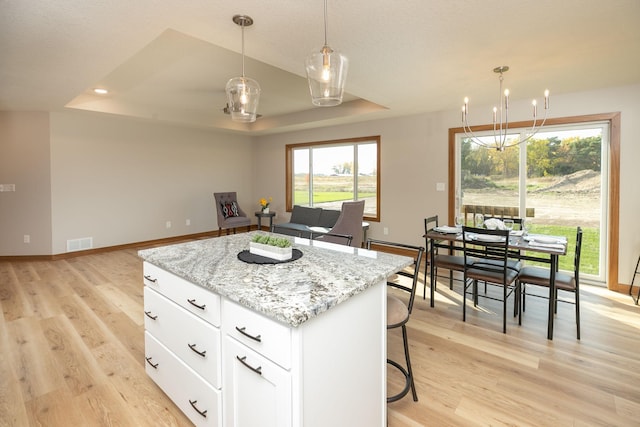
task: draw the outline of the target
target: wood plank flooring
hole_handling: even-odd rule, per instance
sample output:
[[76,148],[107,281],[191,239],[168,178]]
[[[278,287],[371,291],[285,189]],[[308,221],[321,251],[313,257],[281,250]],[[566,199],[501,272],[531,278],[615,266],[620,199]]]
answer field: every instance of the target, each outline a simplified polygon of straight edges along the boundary
[[[573,305],[559,305],[553,342],[546,339],[546,300],[528,298],[522,326],[509,316],[507,334],[502,334],[500,303],[481,301],[480,309],[468,311],[467,323],[462,322],[460,290],[439,283],[435,308],[430,308],[427,300],[417,299],[408,332],[419,401],[414,403],[410,396],[387,406],[390,427],[412,426],[640,426],[640,307],[633,304],[631,297],[592,286],[582,286],[582,340],[576,340]],[[134,249],[128,249],[48,262],[38,261],[0,262],[0,426],[190,426],[185,416],[144,373],[142,262]],[[398,334],[390,333],[388,339],[389,356],[401,360],[401,340]],[[394,373],[389,371],[389,390],[399,386]]]

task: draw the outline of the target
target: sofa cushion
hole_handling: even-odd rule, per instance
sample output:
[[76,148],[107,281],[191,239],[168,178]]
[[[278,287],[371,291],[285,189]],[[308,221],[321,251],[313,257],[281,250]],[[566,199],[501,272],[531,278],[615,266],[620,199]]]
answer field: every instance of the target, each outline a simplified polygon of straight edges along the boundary
[[328,228],[332,228],[336,223],[341,213],[340,211],[335,210],[323,209],[320,215],[318,223],[313,225],[317,225],[320,227]]
[[293,208],[289,223],[301,224],[313,226],[318,225],[322,209],[323,208],[313,208],[298,206],[296,204]]

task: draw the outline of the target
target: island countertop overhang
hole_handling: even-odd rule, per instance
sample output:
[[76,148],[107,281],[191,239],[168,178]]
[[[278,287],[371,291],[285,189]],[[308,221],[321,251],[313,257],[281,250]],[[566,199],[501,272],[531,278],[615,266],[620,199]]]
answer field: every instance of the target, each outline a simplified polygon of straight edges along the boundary
[[257,232],[251,232],[141,250],[137,253],[145,261],[251,309],[291,326],[296,327],[384,280],[392,274],[413,263],[413,259],[409,257],[291,237],[293,247],[302,251],[303,255],[300,259],[291,262],[276,264],[249,264],[238,259],[237,254],[249,247],[249,241]]

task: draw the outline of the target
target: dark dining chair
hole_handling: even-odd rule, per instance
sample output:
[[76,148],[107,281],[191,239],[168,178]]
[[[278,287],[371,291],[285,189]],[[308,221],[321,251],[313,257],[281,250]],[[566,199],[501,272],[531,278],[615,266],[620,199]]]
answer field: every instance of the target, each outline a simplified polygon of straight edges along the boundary
[[[580,315],[579,278],[580,262],[583,230],[578,226],[576,236],[576,243],[574,257],[574,270],[572,274],[561,271],[556,272],[555,277],[555,293],[554,297],[555,301],[554,312],[557,313],[558,301],[563,302],[570,303],[575,305],[575,316],[577,335],[577,339],[580,339]],[[526,266],[521,269],[518,279],[522,295],[522,312],[526,307],[526,285],[532,285],[550,288],[550,272],[548,268],[532,266]],[[573,293],[575,300],[558,299],[558,291]],[[543,298],[548,298],[542,295],[528,294],[532,296]]]
[[414,402],[418,400],[410,358],[406,324],[408,323],[413,308],[418,281],[420,266],[425,248],[380,240],[368,239],[366,246],[370,250],[373,244],[383,250],[387,249],[393,252],[410,253],[414,260],[413,264],[405,269],[398,272],[387,280],[387,286],[407,292],[406,298],[401,298],[395,293],[387,293],[387,330],[401,328],[402,334],[406,367],[395,361],[387,358],[387,363],[394,367],[403,374],[405,381],[405,387],[397,394],[387,397],[387,402],[392,402],[402,399],[411,389]]
[[347,246],[351,246],[351,243],[353,239],[353,236],[349,234],[331,233],[333,232],[321,233],[311,231],[310,239],[313,240],[324,241],[330,243],[334,243],[343,245]]
[[464,270],[464,257],[461,255],[454,255],[453,253],[445,254],[439,252],[437,247],[430,244],[430,240],[427,236],[427,233],[439,226],[438,214],[424,219],[424,230],[425,246],[427,250],[425,258],[425,276],[423,294],[423,299],[426,299],[426,279],[428,276],[428,270],[430,266],[430,259],[431,251],[434,251],[434,282],[431,286],[437,287],[438,268],[449,270],[449,288],[453,290],[453,277],[454,271],[462,273]]
[[[519,284],[517,280],[519,272],[522,267],[520,261],[508,260],[509,230],[490,230],[479,228],[463,226],[463,252],[465,261],[464,276],[463,309],[463,321],[466,321],[467,292],[471,286],[474,306],[478,305],[479,297],[494,300],[501,301],[503,306],[503,333],[506,333],[506,318],[508,298],[512,295],[518,295],[514,299],[514,316],[520,314],[519,303]],[[503,289],[501,298],[488,294],[478,295],[478,281],[499,286]],[[474,261],[467,266],[466,262],[472,260]]]

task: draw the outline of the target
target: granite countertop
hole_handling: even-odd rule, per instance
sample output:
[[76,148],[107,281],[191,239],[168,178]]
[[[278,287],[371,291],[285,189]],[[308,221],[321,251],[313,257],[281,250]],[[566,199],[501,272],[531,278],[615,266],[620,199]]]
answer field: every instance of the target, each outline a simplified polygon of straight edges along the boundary
[[303,255],[299,260],[278,264],[251,264],[238,260],[237,253],[248,248],[251,237],[259,232],[250,232],[142,250],[137,253],[144,260],[240,304],[291,326],[295,327],[374,285],[396,272],[413,263],[413,259],[409,257],[290,237],[294,247],[302,251]]

